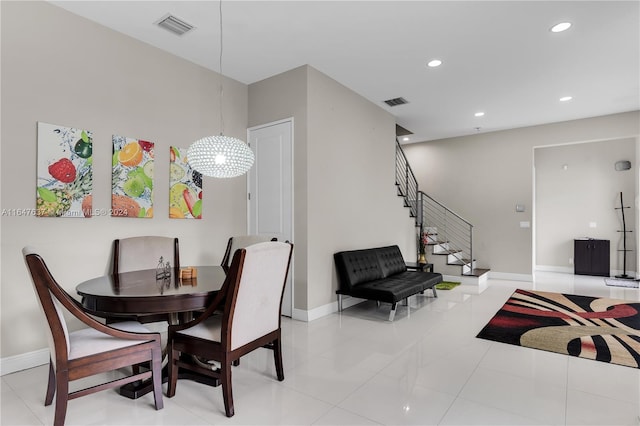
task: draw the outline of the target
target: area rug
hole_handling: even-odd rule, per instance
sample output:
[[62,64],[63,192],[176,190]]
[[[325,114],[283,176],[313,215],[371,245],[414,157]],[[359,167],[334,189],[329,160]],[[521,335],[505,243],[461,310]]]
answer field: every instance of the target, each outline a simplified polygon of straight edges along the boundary
[[639,283],[637,280],[633,279],[627,279],[609,278],[605,278],[605,282],[607,286],[625,287],[632,288],[637,288],[639,287]]
[[450,290],[456,287],[462,283],[459,282],[458,282],[443,281],[435,285],[436,290]]
[[517,289],[504,305],[480,332],[477,337],[494,341],[527,347],[636,368],[640,368],[640,303],[623,300]]

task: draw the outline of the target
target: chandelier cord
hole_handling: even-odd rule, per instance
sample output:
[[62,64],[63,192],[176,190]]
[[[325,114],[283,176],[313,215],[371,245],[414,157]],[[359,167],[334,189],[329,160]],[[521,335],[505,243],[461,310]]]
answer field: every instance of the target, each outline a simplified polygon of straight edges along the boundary
[[224,94],[223,85],[223,72],[222,68],[223,46],[223,28],[222,5],[222,0],[219,0],[219,16],[220,38],[219,63],[219,78],[220,82],[219,95],[220,124],[220,135],[224,135],[224,127],[223,110],[222,112],[223,104],[223,98]]

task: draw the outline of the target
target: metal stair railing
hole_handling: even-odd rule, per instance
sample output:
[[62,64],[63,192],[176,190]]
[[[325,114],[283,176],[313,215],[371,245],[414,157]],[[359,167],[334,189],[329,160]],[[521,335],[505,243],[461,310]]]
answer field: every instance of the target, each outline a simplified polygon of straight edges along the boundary
[[459,264],[463,265],[463,274],[465,273],[464,267],[467,263],[470,275],[474,268],[473,245],[473,225],[468,221],[426,193],[419,191],[418,225],[426,231],[435,234],[432,238],[433,241],[444,246],[448,254],[454,257]]
[[418,210],[418,185],[417,180],[411,168],[398,140],[396,138],[396,176],[395,178],[399,193],[404,199],[405,206],[410,208],[410,216],[416,218],[416,224],[417,226]]
[[398,140],[396,138],[396,183],[399,195],[403,197],[405,206],[410,208],[410,215],[415,218],[416,227],[435,234],[432,240],[445,248],[448,255],[453,256],[459,264],[463,266],[463,274],[465,274],[465,268],[468,263],[468,273],[472,274],[474,269],[473,244],[473,225],[444,205],[419,189],[416,177]]

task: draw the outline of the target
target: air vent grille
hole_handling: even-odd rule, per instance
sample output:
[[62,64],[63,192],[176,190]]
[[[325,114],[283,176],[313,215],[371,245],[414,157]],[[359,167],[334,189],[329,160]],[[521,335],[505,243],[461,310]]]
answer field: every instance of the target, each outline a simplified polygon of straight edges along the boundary
[[408,102],[407,100],[402,97],[398,97],[398,98],[391,99],[383,101],[389,106],[392,107],[400,105],[407,104]]
[[169,14],[157,21],[157,25],[173,33],[178,35],[182,35],[194,29],[194,26],[170,14]]

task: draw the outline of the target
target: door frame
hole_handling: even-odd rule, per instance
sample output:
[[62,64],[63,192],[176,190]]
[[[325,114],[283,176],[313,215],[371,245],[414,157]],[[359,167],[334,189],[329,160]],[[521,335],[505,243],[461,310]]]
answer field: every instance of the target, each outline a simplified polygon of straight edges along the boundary
[[[295,181],[294,177],[295,171],[294,167],[295,163],[294,151],[295,141],[295,132],[294,117],[286,118],[254,126],[247,129],[247,142],[250,146],[251,140],[251,132],[264,128],[286,123],[290,123],[291,135],[291,175],[289,176],[291,184],[291,191],[290,195],[291,203],[291,241],[295,242],[295,200],[294,196],[295,192]],[[295,248],[292,253],[289,274],[290,278],[291,306],[290,305],[291,318],[294,318],[295,298]],[[251,201],[249,197],[250,191],[250,180],[247,175],[246,183],[247,203],[247,235],[250,231],[251,215]]]

